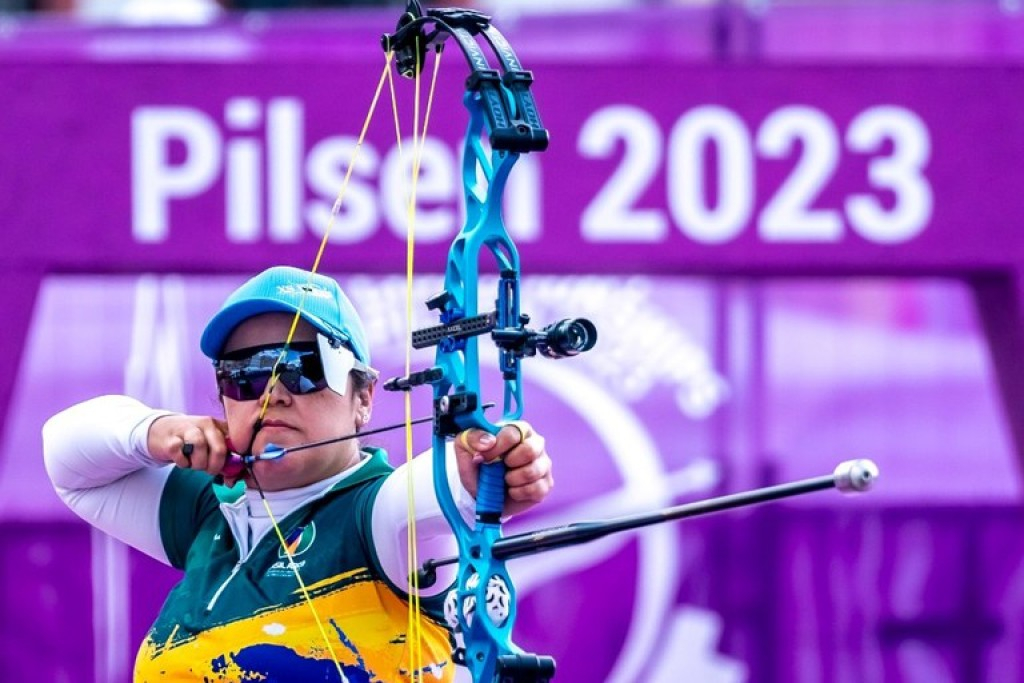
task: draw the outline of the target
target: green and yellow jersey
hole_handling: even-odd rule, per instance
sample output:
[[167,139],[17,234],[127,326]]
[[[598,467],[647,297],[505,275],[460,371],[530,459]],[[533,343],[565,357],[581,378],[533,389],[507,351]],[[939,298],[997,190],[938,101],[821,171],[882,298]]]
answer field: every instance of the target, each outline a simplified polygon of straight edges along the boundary
[[[371,516],[374,500],[391,469],[382,450],[368,449],[370,459],[352,474],[277,521],[330,644],[329,649],[276,533],[272,531],[257,539],[239,538],[249,527],[236,519],[244,491],[215,485],[209,475],[175,468],[164,487],[159,512],[161,538],[172,565],[184,571],[184,577],[170,593],[137,656],[135,678],[140,683],[175,681],[245,682],[339,681],[333,650],[349,683],[413,681],[405,594],[385,577],[371,535]],[[444,595],[422,601],[422,680],[453,681],[450,634],[439,613]]]

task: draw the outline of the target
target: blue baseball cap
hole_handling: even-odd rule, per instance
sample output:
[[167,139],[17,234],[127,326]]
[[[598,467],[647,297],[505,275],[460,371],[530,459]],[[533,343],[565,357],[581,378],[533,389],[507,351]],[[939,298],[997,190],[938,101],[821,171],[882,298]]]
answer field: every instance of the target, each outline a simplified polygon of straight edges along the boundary
[[287,266],[275,266],[264,271],[252,278],[232,293],[208,323],[200,339],[200,349],[208,357],[217,361],[232,331],[245,320],[258,315],[273,312],[300,313],[301,317],[317,330],[333,341],[340,341],[350,348],[358,360],[370,365],[370,354],[362,321],[352,304],[334,279],[320,274]]

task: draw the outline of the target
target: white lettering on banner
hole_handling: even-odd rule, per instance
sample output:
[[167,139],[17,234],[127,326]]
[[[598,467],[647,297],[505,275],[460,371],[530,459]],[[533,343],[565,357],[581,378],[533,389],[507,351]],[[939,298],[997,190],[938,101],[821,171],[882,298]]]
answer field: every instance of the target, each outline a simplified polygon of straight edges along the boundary
[[[179,106],[141,106],[131,113],[133,236],[138,242],[157,243],[168,241],[172,227],[172,205],[195,200],[224,184],[224,230],[229,241],[236,243],[295,243],[310,234],[320,239],[328,226],[332,210],[356,145],[355,136],[327,136],[306,148],[304,104],[296,98],[272,98],[265,103],[254,97],[236,97],[225,101],[222,121],[199,109]],[[397,144],[382,152],[368,141],[363,143],[329,239],[335,243],[356,243],[368,239],[386,223],[388,230],[404,240],[406,228],[413,145],[405,139],[401,153]],[[428,136],[422,145],[416,209],[417,239],[427,242],[448,241],[459,228],[463,218],[461,186],[456,180],[463,167],[452,145]],[[517,241],[539,240],[542,178],[539,164],[530,156],[523,156],[508,180],[504,215],[508,229]]]
[[282,98],[269,101],[267,109],[268,145],[268,185],[274,189],[267,195],[269,230],[273,242],[295,242],[301,239],[303,230],[302,215],[303,187],[302,164],[304,143],[303,134],[303,108],[298,100],[291,98]]
[[930,140],[927,128],[917,116],[905,109],[889,106],[874,108],[863,113],[852,122],[847,133],[847,143],[853,150],[865,153],[874,153],[887,139],[893,143],[893,150],[889,156],[872,157],[869,167],[869,177],[872,185],[892,192],[897,200],[893,208],[888,210],[873,195],[856,195],[848,198],[846,208],[854,227],[864,236],[879,242],[896,242],[909,240],[921,232],[931,215],[933,202],[932,189],[922,172],[930,157]]
[[578,140],[578,151],[586,158],[607,158],[615,153],[618,141],[623,140],[623,158],[611,177],[581,214],[581,228],[584,238],[594,241],[616,241],[657,242],[664,239],[668,229],[666,216],[661,210],[636,208],[635,205],[656,174],[661,161],[662,136],[656,120],[644,110],[629,106],[611,106],[599,110],[589,117],[582,128]]
[[[752,179],[749,134],[741,119],[729,110],[713,106],[702,106],[694,109],[679,119],[672,131],[669,146],[669,204],[672,214],[683,233],[698,242],[719,243],[733,239],[744,227],[750,214],[754,196],[752,181],[731,182],[735,179]],[[716,204],[709,206],[706,198],[710,193],[705,184],[704,151],[709,145],[718,151],[716,187],[718,196]]]
[[810,208],[812,204],[833,174],[838,164],[839,155],[838,134],[830,119],[817,109],[801,106],[791,106],[777,110],[768,117],[759,129],[756,143],[758,151],[764,158],[785,160],[798,144],[802,153],[793,170],[761,212],[758,222],[759,233],[768,241],[836,242],[841,239],[843,227],[841,214],[835,209]]
[[[669,217],[682,234],[701,244],[727,244],[753,224],[759,237],[766,242],[836,243],[843,239],[846,226],[868,241],[892,245],[917,237],[926,227],[933,212],[933,193],[925,171],[931,152],[931,133],[916,113],[897,105],[870,106],[852,119],[841,142],[837,127],[827,113],[810,106],[783,106],[768,114],[752,136],[748,124],[728,107],[705,105],[686,111],[672,127],[666,148],[664,133],[655,118],[641,108],[613,104],[595,111],[583,122],[576,147],[584,159],[608,159],[622,146],[619,162],[580,215],[580,231],[585,241],[656,243],[667,238]],[[819,196],[834,178],[844,155],[867,157],[867,185],[871,192],[849,192],[839,207],[819,206]],[[755,218],[757,161],[785,161],[795,155],[797,161],[778,188],[766,200]],[[667,207],[640,206],[644,195],[651,190],[664,164]]]
[[[259,198],[262,194],[261,179],[262,157],[260,140],[253,137],[233,136],[226,145],[226,232],[234,242],[244,243],[257,241],[260,235],[261,221]],[[225,109],[225,123],[233,132],[254,132],[262,120],[259,102],[251,98],[237,98],[227,102]]]
[[[306,212],[306,224],[311,226],[317,238],[321,239],[330,222],[332,210],[339,189],[343,183],[347,166],[351,161],[358,141],[356,137],[338,136],[325,139],[316,144],[310,152],[306,164],[306,176],[314,192],[320,198],[308,202]],[[371,235],[379,223],[379,218],[375,191],[370,182],[377,175],[380,164],[379,154],[372,145],[364,143],[359,155],[355,160],[335,229],[331,230],[330,241],[343,244],[362,241]]]
[[[419,206],[416,217],[416,240],[424,242],[447,241],[455,229],[459,211],[449,201],[456,193],[455,178],[456,161],[453,153],[446,145],[435,139],[427,138],[423,143],[416,190]],[[397,147],[393,148],[385,159],[381,173],[382,189],[382,207],[389,227],[397,237],[404,239],[408,220],[410,191],[413,166],[413,139],[403,139],[404,154],[400,154]]]
[[[214,122],[200,111],[181,107],[143,107],[134,111],[131,118],[133,234],[139,242],[161,242],[166,240],[169,228],[169,203],[171,199],[192,197],[206,190],[215,180],[221,168],[221,136]],[[169,151],[173,141],[184,143],[185,159],[176,165],[171,164]]]

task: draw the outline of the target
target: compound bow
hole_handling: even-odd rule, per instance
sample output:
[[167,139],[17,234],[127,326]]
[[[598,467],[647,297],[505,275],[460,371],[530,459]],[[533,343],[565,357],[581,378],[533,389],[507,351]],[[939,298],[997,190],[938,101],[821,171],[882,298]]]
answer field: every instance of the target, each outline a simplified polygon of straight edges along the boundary
[[[434,367],[385,382],[384,389],[406,391],[426,383],[434,387],[433,481],[439,504],[457,539],[459,554],[455,557],[429,560],[411,573],[412,594],[436,582],[438,567],[459,563],[458,575],[445,603],[445,616],[456,637],[455,662],[469,667],[474,683],[547,683],[554,675],[554,659],[525,652],[511,641],[516,615],[515,589],[505,565],[508,559],[594,540],[612,533],[831,488],[864,492],[878,475],[875,465],[865,460],[843,463],[831,475],[610,520],[579,523],[502,538],[501,519],[505,499],[504,466],[500,461],[480,466],[474,525],[466,524],[452,497],[446,466],[447,442],[458,433],[473,428],[497,433],[502,426],[523,416],[521,360],[539,354],[552,358],[572,357],[593,347],[598,336],[593,324],[582,318],[562,320],[536,331],[527,327],[530,318],[520,312],[520,267],[518,251],[503,221],[501,203],[508,175],[521,154],[546,150],[549,137],[540,120],[530,88],[533,78],[521,65],[508,42],[481,12],[456,8],[423,10],[418,0],[409,0],[395,32],[382,36],[382,45],[402,75],[418,78],[429,48],[439,49],[453,37],[471,67],[463,100],[469,114],[462,166],[466,222],[450,247],[443,291],[426,302],[440,317],[440,324],[411,333],[413,348],[437,347]],[[498,350],[498,368],[504,381],[504,401],[499,422],[486,419],[481,394],[478,336],[489,334]],[[499,272],[495,308],[481,313],[478,303],[480,259],[485,252],[492,256]],[[344,437],[243,457],[244,464],[353,437]],[[500,71],[492,68],[480,44],[486,45],[499,61]],[[410,666],[413,678],[421,676],[419,667]],[[342,199],[340,195],[331,216],[335,215]]]
[[[553,658],[526,653],[511,641],[516,615],[515,590],[505,564],[507,559],[594,540],[608,534],[834,487],[844,491],[865,491],[877,476],[877,468],[869,461],[843,462],[832,475],[601,522],[585,522],[503,538],[500,521],[505,499],[504,466],[501,462],[481,466],[474,525],[466,524],[449,490],[445,453],[448,439],[471,427],[497,433],[501,425],[519,419],[523,411],[521,359],[538,353],[553,358],[572,356],[594,347],[597,331],[587,319],[566,319],[537,331],[527,328],[529,317],[520,313],[520,268],[518,252],[503,221],[501,203],[507,177],[521,154],[546,150],[548,140],[531,93],[532,74],[524,69],[507,41],[482,13],[458,8],[424,10],[416,0],[409,1],[394,33],[382,36],[382,47],[396,55],[396,67],[403,76],[418,77],[429,48],[439,49],[453,37],[471,67],[463,100],[469,115],[462,165],[466,221],[450,248],[443,291],[426,302],[429,309],[439,312],[440,324],[412,333],[413,348],[437,347],[434,367],[385,382],[385,389],[404,391],[423,384],[433,385],[434,405],[433,465],[435,490],[442,510],[458,541],[459,556],[426,561],[412,579],[413,590],[434,584],[438,567],[458,563],[457,579],[445,603],[445,614],[457,640],[455,662],[469,667],[474,683],[546,683],[555,675]],[[504,382],[503,413],[497,424],[484,417],[480,381],[478,337],[488,333],[498,349],[498,366]],[[479,261],[485,251],[493,257],[499,273],[495,310],[481,312],[478,305]],[[480,44],[488,46],[500,63],[500,71],[492,68]]]
[[[439,312],[441,324],[412,333],[413,348],[437,347],[435,367],[387,382],[384,389],[405,390],[427,383],[433,386],[435,416],[433,442],[434,484],[440,506],[457,539],[460,559],[456,583],[445,604],[446,618],[460,641],[454,660],[469,667],[474,681],[547,681],[554,675],[554,660],[525,653],[511,641],[516,614],[515,591],[503,559],[491,551],[501,537],[501,516],[505,500],[504,465],[500,461],[481,466],[473,526],[463,520],[448,486],[445,454],[449,438],[471,427],[497,433],[501,424],[517,420],[522,414],[521,359],[540,353],[554,358],[575,355],[591,348],[597,339],[594,325],[583,319],[564,320],[536,332],[526,327],[530,319],[520,311],[520,258],[503,220],[501,202],[508,175],[521,154],[545,150],[549,133],[542,126],[530,89],[533,74],[524,70],[508,42],[482,13],[460,9],[422,10],[418,2],[411,0],[394,33],[382,37],[383,48],[396,54],[396,67],[404,76],[417,77],[429,47],[439,49],[448,38],[454,38],[470,65],[464,102],[469,114],[462,168],[467,221],[450,248],[443,291],[426,302],[429,308]],[[499,424],[486,419],[481,402],[478,336],[489,333],[498,348],[498,364],[504,383],[504,403]],[[483,253],[492,255],[499,273],[495,310],[481,312],[478,303],[479,261]],[[492,68],[478,38],[494,52],[501,66],[500,72]]]

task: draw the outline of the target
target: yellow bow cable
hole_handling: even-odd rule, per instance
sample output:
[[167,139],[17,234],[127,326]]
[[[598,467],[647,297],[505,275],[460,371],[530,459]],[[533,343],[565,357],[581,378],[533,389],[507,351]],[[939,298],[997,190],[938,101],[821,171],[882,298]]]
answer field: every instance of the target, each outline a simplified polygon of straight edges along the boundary
[[[389,74],[392,54],[388,54],[384,68],[379,80],[367,115],[364,121],[340,189],[335,201],[323,236],[321,240],[307,285],[312,283],[312,275],[317,272],[329,238],[330,232],[340,211],[358,155],[375,112],[384,83]],[[288,564],[295,576],[303,596],[312,613],[322,638],[343,683],[347,681],[340,662],[303,579],[300,574],[290,549],[251,466],[250,472],[275,533],[288,559]],[[302,289],[298,308],[293,319],[281,353],[272,369],[271,378],[265,393],[258,419],[259,423],[263,420],[269,406],[271,393],[279,378],[278,367],[285,357],[301,317],[308,287]]]

